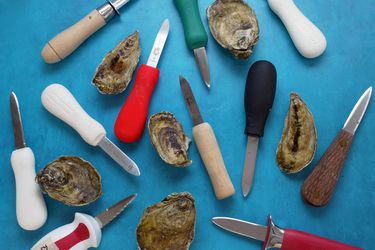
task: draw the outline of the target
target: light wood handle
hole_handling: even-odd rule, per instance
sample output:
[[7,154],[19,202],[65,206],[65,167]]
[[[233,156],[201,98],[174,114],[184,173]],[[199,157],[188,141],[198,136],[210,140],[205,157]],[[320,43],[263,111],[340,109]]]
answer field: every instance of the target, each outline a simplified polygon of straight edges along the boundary
[[305,181],[302,187],[301,192],[304,199],[311,205],[320,207],[326,205],[330,200],[333,194],[336,185],[339,179],[340,175],[342,169],[353,138],[352,134],[343,130],[341,130],[325,153],[319,161],[315,168]]
[[77,23],[60,33],[47,43],[43,49],[41,54],[46,63],[55,63],[60,61],[71,54],[74,50],[78,48],[85,40],[102,27],[106,24],[105,20],[96,9],[89,14]]
[[211,127],[208,123],[203,123],[198,125],[193,128],[193,135],[201,157],[207,170],[211,180],[217,199],[221,200],[226,198],[234,194],[235,190],[226,169],[216,138],[213,131]]

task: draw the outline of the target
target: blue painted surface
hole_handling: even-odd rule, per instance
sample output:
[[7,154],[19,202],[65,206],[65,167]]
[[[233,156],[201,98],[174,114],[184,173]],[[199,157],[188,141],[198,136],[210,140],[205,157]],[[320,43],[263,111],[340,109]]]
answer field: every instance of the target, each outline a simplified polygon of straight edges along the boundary
[[[365,89],[375,82],[375,31],[372,27],[375,20],[375,6],[371,0],[344,1],[310,1],[296,0],[296,4],[321,28],[328,41],[327,52],[318,59],[308,60],[298,54],[282,24],[269,8],[265,0],[248,1],[258,15],[261,31],[260,40],[249,61],[237,61],[217,44],[210,34],[207,50],[212,72],[213,87],[209,92],[202,82],[192,54],[185,44],[181,22],[171,1],[134,0],[122,9],[122,15],[92,37],[71,56],[59,64],[47,65],[41,59],[40,52],[45,42],[101,4],[102,0],[84,1],[80,0],[48,1],[0,1],[0,69],[1,156],[0,199],[1,249],[27,249],[49,231],[72,220],[76,211],[95,215],[122,198],[137,192],[138,197],[127,211],[104,230],[101,249],[136,249],[135,229],[144,209],[173,192],[190,191],[196,199],[197,213],[196,237],[190,249],[259,249],[262,244],[226,232],[215,227],[210,220],[212,216],[230,216],[265,224],[267,215],[271,213],[279,226],[299,229],[369,249],[374,244],[375,198],[375,143],[374,139],[375,107],[372,101],[354,141],[333,199],[326,208],[312,208],[303,202],[300,195],[301,185],[343,124],[357,100]],[[138,143],[127,145],[116,140],[112,129],[117,113],[128,95],[132,86],[119,96],[102,96],[90,83],[96,67],[106,53],[124,38],[136,30],[140,30],[142,50],[141,62],[146,62],[156,34],[163,20],[168,17],[171,22],[170,36],[160,63],[161,76],[151,103],[150,114],[165,110],[173,112],[182,123],[190,137],[192,124],[179,87],[178,75],[182,74],[190,81],[205,120],[211,123],[216,133],[226,165],[237,192],[235,196],[224,201],[216,201],[208,177],[193,142],[189,153],[194,165],[185,169],[178,169],[164,164],[151,146],[146,132]],[[39,230],[34,232],[23,231],[17,224],[15,214],[15,190],[13,174],[9,160],[14,144],[8,103],[10,90],[15,90],[19,98],[27,143],[34,151],[38,170],[60,155],[78,155],[93,163],[102,175],[104,194],[97,202],[85,207],[68,207],[45,196],[49,212],[48,222]],[[261,59],[272,60],[278,71],[278,84],[275,102],[259,149],[253,190],[248,200],[242,197],[240,187],[246,142],[243,132],[244,126],[243,93],[247,70],[253,62]],[[44,110],[40,102],[40,94],[47,85],[56,82],[62,83],[74,94],[83,107],[107,129],[109,137],[139,164],[143,175],[138,178],[128,175],[100,150],[84,143],[73,130]],[[318,134],[318,148],[313,164],[299,174],[287,176],[281,173],[275,163],[275,152],[283,127],[291,91],[297,91],[309,106],[315,118]],[[212,0],[200,0],[199,4],[206,29],[208,29],[204,11]]]

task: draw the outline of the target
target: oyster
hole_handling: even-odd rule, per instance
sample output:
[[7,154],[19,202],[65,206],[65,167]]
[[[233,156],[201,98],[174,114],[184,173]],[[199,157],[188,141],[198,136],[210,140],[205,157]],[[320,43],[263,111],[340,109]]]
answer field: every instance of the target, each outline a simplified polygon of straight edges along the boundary
[[282,137],[277,149],[276,158],[278,164],[281,170],[287,173],[295,173],[300,171],[308,165],[313,159],[316,150],[317,136],[316,130],[313,117],[306,104],[302,100],[299,95],[295,93],[291,93],[290,98],[290,104],[288,114],[285,123]]
[[195,201],[191,194],[187,193],[172,193],[161,202],[153,205],[145,209],[145,210],[140,223],[137,228],[137,239],[138,245],[141,250],[181,250],[188,249],[194,237],[195,230],[196,216]]
[[247,59],[251,56],[254,45],[258,42],[259,36],[259,27],[257,18],[255,12],[251,9],[249,5],[242,0],[217,0],[209,6],[206,12],[208,19],[211,32],[216,41],[224,48],[229,50],[237,59]]
[[58,159],[50,163],[36,175],[36,180],[43,192],[48,194],[52,198],[62,202],[65,204],[75,206],[80,206],[88,204],[98,199],[102,195],[101,177],[95,168],[88,162],[76,156],[63,156]]
[[160,112],[150,117],[148,125],[148,129],[151,142],[161,158],[163,160],[167,163],[178,167],[182,167],[189,166],[192,162],[188,157],[188,153],[189,143],[191,142],[190,138],[185,135],[183,128],[180,122],[176,119],[172,113],[166,112]]
[[133,73],[138,63],[139,59],[141,53],[140,44],[139,32],[135,32],[128,37],[119,44],[111,51],[107,54],[98,67],[94,76],[93,83],[98,89],[102,94],[117,94],[122,92],[125,90],[132,78]]

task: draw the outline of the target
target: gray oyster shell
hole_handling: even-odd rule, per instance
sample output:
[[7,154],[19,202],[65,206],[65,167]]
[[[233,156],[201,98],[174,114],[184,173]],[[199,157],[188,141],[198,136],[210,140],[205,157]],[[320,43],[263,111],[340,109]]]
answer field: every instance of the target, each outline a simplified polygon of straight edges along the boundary
[[196,216],[195,201],[191,194],[184,192],[182,193],[173,193],[160,202],[146,208],[136,231],[139,249],[144,250],[187,250],[194,238],[195,230]]
[[61,202],[67,205],[78,206],[86,205],[98,199],[102,195],[101,177],[95,168],[88,162],[76,156],[63,156],[58,159],[50,163],[37,174],[36,180],[43,192],[48,194],[52,198]]
[[227,49],[238,59],[247,59],[252,55],[253,47],[258,41],[259,37],[259,27],[257,18],[255,12],[251,9],[249,5],[242,0],[217,0],[209,6],[206,12],[210,29],[212,34],[215,39],[223,48]]
[[179,167],[185,167],[191,165],[192,161],[188,157],[188,153],[189,143],[191,142],[190,138],[185,135],[183,128],[180,122],[176,119],[172,113],[166,112],[160,112],[150,117],[148,125],[148,129],[151,142],[154,147],[158,153],[162,160],[169,164]]
[[135,32],[120,43],[111,51],[106,55],[98,67],[96,71],[95,75],[93,79],[93,83],[98,89],[102,94],[117,94],[123,92],[127,88],[138,63],[141,52],[139,32]]

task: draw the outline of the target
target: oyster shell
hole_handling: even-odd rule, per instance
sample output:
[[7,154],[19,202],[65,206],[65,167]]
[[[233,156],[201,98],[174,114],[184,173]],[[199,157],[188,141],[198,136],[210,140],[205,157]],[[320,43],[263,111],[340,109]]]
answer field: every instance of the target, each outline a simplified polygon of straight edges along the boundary
[[300,171],[312,162],[316,149],[317,135],[313,117],[306,104],[302,100],[299,95],[295,93],[291,93],[290,98],[290,104],[288,114],[286,118],[282,137],[277,149],[276,158],[278,164],[281,170],[287,173],[295,173]]
[[50,163],[36,175],[36,180],[43,192],[48,194],[52,198],[62,202],[65,204],[73,206],[79,206],[86,205],[98,199],[102,195],[101,177],[95,168],[88,162],[76,156],[63,156],[58,159]]
[[132,78],[133,73],[138,63],[139,59],[141,53],[140,44],[139,32],[135,32],[128,37],[119,44],[111,51],[106,55],[98,67],[96,71],[95,75],[93,79],[93,83],[98,89],[102,94],[117,94],[122,92],[125,90]]
[[224,48],[229,50],[237,59],[247,59],[251,56],[254,45],[258,42],[259,36],[259,27],[257,18],[255,12],[251,9],[249,5],[242,0],[217,0],[209,6],[206,12],[208,19],[211,32],[216,41]]
[[172,193],[161,202],[153,205],[145,209],[145,210],[140,223],[137,228],[137,239],[138,245],[141,250],[181,250],[188,249],[194,237],[195,231],[196,216],[195,201],[191,194],[183,192],[185,193]]
[[180,122],[176,119],[172,113],[166,112],[160,112],[150,117],[148,125],[148,129],[151,142],[161,158],[163,160],[167,163],[178,167],[182,167],[189,166],[192,162],[188,157],[188,153],[189,143],[191,142],[190,138],[185,135],[183,128]]

